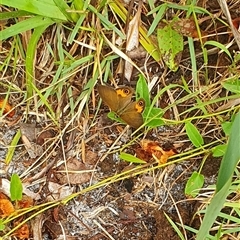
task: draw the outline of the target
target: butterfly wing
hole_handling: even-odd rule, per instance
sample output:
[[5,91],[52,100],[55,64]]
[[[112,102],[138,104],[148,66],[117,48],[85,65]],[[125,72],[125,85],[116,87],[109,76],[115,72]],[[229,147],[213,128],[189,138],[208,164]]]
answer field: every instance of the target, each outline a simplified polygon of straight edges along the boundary
[[124,86],[120,86],[122,87],[118,87],[116,90],[118,97],[118,109],[117,113],[124,111],[122,110],[125,109],[130,103],[132,98],[133,92],[134,94],[134,89],[133,89],[130,87]]
[[131,101],[132,96],[134,91],[132,88],[123,86],[116,89],[113,88],[105,85],[97,85],[97,89],[99,93],[99,94],[103,101],[111,110],[112,111],[118,113],[122,111]]
[[115,89],[105,85],[97,85],[97,89],[100,96],[101,97],[103,102],[111,109],[111,111],[117,112],[119,104],[119,98],[117,93]]
[[105,104],[114,112],[125,122],[129,125],[136,129],[140,127],[143,123],[143,118],[141,113],[143,112],[145,106],[145,102],[144,99],[139,99],[139,100],[135,102],[131,102],[132,94],[133,96],[134,91],[132,88],[124,86],[120,87],[116,89],[113,88],[105,85],[97,85],[97,89],[99,93],[100,96]]
[[138,101],[130,103],[119,115],[120,118],[125,122],[132,127],[136,129],[140,127],[143,124],[144,120],[143,122],[142,112],[143,112],[145,107],[145,103],[144,99],[139,99]]

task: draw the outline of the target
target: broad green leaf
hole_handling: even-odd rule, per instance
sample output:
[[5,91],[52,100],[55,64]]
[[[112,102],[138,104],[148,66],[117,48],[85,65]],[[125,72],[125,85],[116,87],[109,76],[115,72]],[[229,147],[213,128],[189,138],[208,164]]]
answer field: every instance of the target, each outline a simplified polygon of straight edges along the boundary
[[199,147],[203,145],[204,142],[202,137],[198,130],[191,122],[187,122],[185,125],[186,132],[190,140],[195,147]]
[[194,171],[191,176],[188,180],[185,189],[185,195],[193,197],[196,197],[198,195],[199,191],[202,187],[204,183],[204,176],[201,174],[195,171]]
[[[149,109],[146,109],[144,113],[147,113],[143,115],[145,116],[144,117],[146,116],[144,115],[148,115],[148,116],[145,120],[145,122],[147,122],[146,126],[152,127],[156,127],[161,126],[165,123],[164,122],[162,119],[163,112],[162,109],[158,108],[151,108],[153,109],[147,108]],[[149,115],[148,112],[148,111],[150,111]]]
[[150,100],[150,96],[148,88],[148,85],[146,79],[141,75],[140,74],[138,81],[137,80],[136,91],[137,97],[144,98],[144,99],[146,103],[146,107],[149,107],[151,103]]
[[83,10],[84,2],[84,0],[73,0],[73,4],[75,7],[75,9],[79,10]]
[[225,144],[221,145],[219,145],[214,148],[213,147],[212,154],[213,152],[213,157],[221,157],[225,154],[227,147],[227,145]]
[[21,180],[17,174],[13,174],[11,177],[10,186],[10,192],[11,196],[10,196],[12,201],[21,200],[22,198],[23,187],[22,184]]
[[168,23],[161,29],[157,29],[157,36],[159,48],[164,61],[169,68],[174,72],[178,70],[179,63],[181,59],[181,55],[183,50],[183,36],[173,29],[172,25],[173,25],[176,20],[173,20],[170,24]]
[[222,85],[225,89],[233,93],[240,94],[240,79],[238,78],[233,78],[235,79],[231,79],[223,82]]
[[134,163],[145,164],[146,162],[130,154],[129,154],[122,152],[120,154],[120,158],[128,162]]
[[3,231],[5,228],[5,224],[3,224],[1,218],[0,221],[0,231]]
[[7,20],[11,18],[15,18],[24,16],[28,16],[29,14],[28,12],[19,10],[19,11],[3,12],[0,13],[0,20],[4,20],[5,19]]
[[4,224],[0,222],[0,231],[3,231],[5,229],[5,225]]
[[229,136],[231,131],[232,126],[232,122],[225,122],[221,124],[223,130],[225,134],[225,135]]

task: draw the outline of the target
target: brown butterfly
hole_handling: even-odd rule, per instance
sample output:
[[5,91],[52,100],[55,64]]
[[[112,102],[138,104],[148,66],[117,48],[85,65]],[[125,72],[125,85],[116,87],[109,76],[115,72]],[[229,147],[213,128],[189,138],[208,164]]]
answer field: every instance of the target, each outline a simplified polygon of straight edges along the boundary
[[145,102],[142,98],[136,101],[131,101],[134,91],[131,87],[123,86],[120,87],[115,89],[111,87],[104,85],[97,85],[97,89],[99,93],[100,96],[105,104],[114,112],[126,123],[132,127],[136,129],[140,127],[143,123],[143,120],[142,113],[144,110],[145,106]]

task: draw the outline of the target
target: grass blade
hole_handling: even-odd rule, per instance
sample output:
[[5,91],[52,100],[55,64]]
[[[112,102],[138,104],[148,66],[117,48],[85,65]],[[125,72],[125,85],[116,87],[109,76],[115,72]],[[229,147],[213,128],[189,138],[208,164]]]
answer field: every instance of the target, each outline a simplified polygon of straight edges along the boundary
[[226,198],[228,195],[231,184],[233,174],[236,167],[239,161],[240,157],[240,150],[239,146],[240,140],[240,132],[239,128],[240,124],[240,111],[236,117],[233,123],[232,130],[231,132],[227,149],[222,161],[219,172],[216,189],[216,193],[207,209],[207,211],[205,215],[197,236],[196,240],[204,240],[206,237],[210,229],[216,218],[221,210]]
[[17,23],[7,28],[0,32],[0,41],[16,35],[23,32],[42,26],[50,25],[54,23],[51,19],[45,18],[38,16],[36,16]]
[[68,20],[66,18],[56,5],[55,5],[53,1],[49,0],[48,2],[34,0],[28,1],[30,0],[21,0],[23,1],[15,0],[10,0],[12,1],[7,0],[3,0],[0,2],[4,5],[15,8],[21,10],[27,11],[27,12],[46,17],[57,19],[64,21]]

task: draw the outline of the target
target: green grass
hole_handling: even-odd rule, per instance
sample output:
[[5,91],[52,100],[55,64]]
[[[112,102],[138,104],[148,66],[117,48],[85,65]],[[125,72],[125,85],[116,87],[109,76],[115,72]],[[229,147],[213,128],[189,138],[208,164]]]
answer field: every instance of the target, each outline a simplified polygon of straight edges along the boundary
[[[197,240],[210,239],[217,239],[225,234],[235,234],[240,225],[239,218],[239,202],[234,199],[227,200],[230,194],[237,194],[239,190],[239,171],[237,167],[240,158],[239,145],[240,140],[239,129],[240,122],[239,103],[228,106],[227,103],[236,101],[240,98],[239,75],[239,54],[233,55],[224,44],[211,40],[204,42],[200,41],[200,47],[203,58],[203,67],[198,65],[194,39],[190,37],[184,42],[185,48],[189,49],[190,60],[188,68],[178,63],[177,68],[181,68],[181,76],[178,81],[168,82],[169,69],[162,73],[154,87],[159,89],[153,97],[148,90],[151,83],[151,74],[147,67],[138,65],[126,55],[123,45],[117,45],[116,40],[126,41],[124,29],[127,18],[127,8],[119,1],[100,1],[99,5],[94,6],[85,1],[73,1],[67,5],[65,1],[26,1],[10,1],[2,0],[3,10],[0,14],[0,18],[3,22],[0,38],[3,44],[0,69],[1,75],[0,87],[7,93],[7,99],[17,103],[14,108],[19,109],[23,121],[34,121],[38,123],[45,123],[57,132],[54,140],[40,157],[20,175],[22,181],[26,180],[39,166],[43,166],[50,156],[49,152],[54,151],[56,144],[64,145],[66,136],[76,128],[80,128],[83,141],[87,140],[87,136],[97,124],[100,107],[99,99],[95,90],[96,83],[114,83],[117,75],[116,70],[120,59],[132,62],[138,71],[139,75],[137,79],[136,90],[138,97],[143,97],[146,102],[146,108],[143,115],[145,122],[143,128],[143,133],[133,134],[130,141],[114,149],[119,141],[115,141],[104,156],[120,151],[122,159],[136,164],[143,163],[134,156],[124,152],[131,144],[138,142],[148,133],[159,135],[158,129],[163,126],[174,127],[179,130],[179,139],[183,139],[189,143],[189,148],[170,158],[169,162],[161,166],[151,165],[138,165],[133,169],[107,178],[63,199],[40,204],[27,209],[19,210],[17,214],[2,220],[1,225],[6,226],[15,219],[31,212],[31,216],[27,218],[16,227],[5,233],[3,238],[11,235],[17,227],[51,208],[67,203],[74,198],[85,193],[128,178],[168,166],[200,157],[202,161],[196,178],[191,178],[198,194],[195,201],[200,201],[201,191],[197,182],[206,159],[218,149],[223,157],[216,185],[213,189],[209,187],[210,204],[204,204],[199,214],[203,214],[203,221],[199,230],[188,226],[174,222],[167,217],[181,239],[185,239],[181,232],[181,228],[193,233]],[[203,8],[192,5],[182,5],[167,3],[155,7],[153,1],[149,1],[150,9],[145,15],[152,21],[147,28],[143,22],[140,28],[140,43],[154,62],[160,63],[163,52],[158,48],[157,33],[159,26],[159,21],[166,18],[166,12],[170,9],[179,13],[183,13],[193,18],[199,35],[201,35],[198,19],[203,15],[212,18],[212,14]],[[209,64],[211,57],[207,49],[213,46],[226,54],[229,58],[230,63],[224,77],[208,78],[212,70]],[[5,160],[7,164],[11,163],[15,153],[20,135],[19,130],[12,141]],[[164,107],[159,107],[159,102],[165,101],[161,96],[168,96],[168,105]],[[222,207],[227,207],[231,209],[228,214],[221,212]],[[227,229],[229,221],[235,224],[231,229]],[[218,233],[209,231],[213,225]],[[171,110],[171,118],[164,117]],[[63,159],[66,159],[66,153],[62,151]],[[185,74],[189,70],[191,78]],[[221,225],[216,219],[222,219]],[[227,123],[228,131],[224,129]],[[170,48],[168,55],[172,52]]]

